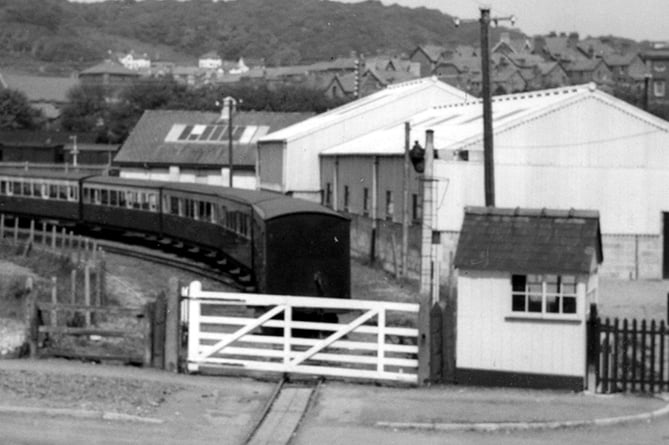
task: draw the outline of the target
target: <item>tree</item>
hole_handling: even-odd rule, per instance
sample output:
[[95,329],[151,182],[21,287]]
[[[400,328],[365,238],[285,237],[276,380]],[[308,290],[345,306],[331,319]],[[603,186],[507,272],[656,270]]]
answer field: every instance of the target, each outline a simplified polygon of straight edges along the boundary
[[109,119],[109,106],[106,100],[106,91],[102,86],[94,85],[78,85],[69,90],[67,94],[68,104],[63,108],[62,115],[61,126],[65,131],[80,132],[97,132],[99,141],[105,141],[106,137],[106,130],[105,126]]
[[27,96],[23,93],[19,91],[10,89],[0,90],[0,129],[31,129],[37,127],[38,123],[42,116],[40,111],[30,106]]

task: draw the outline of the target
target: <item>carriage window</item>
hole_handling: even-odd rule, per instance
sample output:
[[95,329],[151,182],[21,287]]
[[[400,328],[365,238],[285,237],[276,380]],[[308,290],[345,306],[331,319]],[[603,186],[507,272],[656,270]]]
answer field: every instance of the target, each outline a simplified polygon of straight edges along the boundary
[[149,210],[150,208],[149,194],[145,192],[142,192],[140,193],[141,197],[141,206],[142,210]]
[[109,202],[111,206],[117,206],[118,204],[118,192],[115,190],[110,190],[110,200]]
[[181,217],[185,216],[185,208],[184,199],[180,198],[179,200],[178,198],[178,213]]
[[21,182],[17,181],[14,181],[11,189],[14,194],[20,195],[21,193]]
[[225,227],[226,225],[226,217],[227,211],[226,207],[222,205],[221,207],[220,205],[219,219],[219,223],[220,225]]
[[1,180],[0,183],[0,194],[4,195],[7,194],[7,181],[3,180]]
[[126,207],[127,203],[126,202],[126,195],[124,191],[118,191],[118,205],[121,207]]
[[132,193],[133,200],[132,204],[134,209],[141,209],[143,200],[143,193],[133,192]]
[[14,189],[14,183],[12,182],[7,181],[6,186],[6,194],[10,196],[13,195]]
[[97,204],[101,204],[100,191],[99,189],[93,189],[93,203]]
[[169,213],[175,215],[179,215],[179,202],[178,198],[174,197],[170,197]]
[[103,205],[108,205],[109,203],[109,191],[105,189],[102,189],[101,192],[100,196],[100,200]]
[[153,212],[155,212],[157,208],[157,202],[156,195],[153,193],[149,193],[148,196],[148,200],[149,210]]
[[32,196],[36,197],[40,197],[42,194],[41,189],[42,191],[42,184],[38,182],[33,182],[32,185]]
[[58,185],[56,184],[50,184],[49,187],[49,194],[50,198],[54,198],[54,199],[58,198]]
[[129,191],[126,191],[125,193],[126,205],[127,208],[132,208],[133,206],[134,200],[134,196],[133,192]]
[[32,188],[30,182],[26,182],[22,183],[22,195],[25,196],[31,196],[31,190]]
[[40,190],[42,198],[47,199],[49,198],[49,184],[41,184],[41,190]]
[[83,193],[83,200],[85,203],[89,203],[91,202],[90,197],[91,193],[89,188],[84,188]]
[[208,202],[207,205],[207,209],[209,217],[208,219],[211,223],[215,223],[217,219],[216,216],[215,206],[211,203]]
[[67,198],[67,189],[66,191],[67,186],[63,184],[59,186],[59,199],[64,200],[68,199]]

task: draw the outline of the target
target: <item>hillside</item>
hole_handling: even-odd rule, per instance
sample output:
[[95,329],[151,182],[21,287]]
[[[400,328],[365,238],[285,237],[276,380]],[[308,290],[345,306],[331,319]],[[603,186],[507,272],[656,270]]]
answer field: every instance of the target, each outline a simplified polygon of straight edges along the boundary
[[[395,5],[386,7],[378,1],[350,4],[316,0],[242,0],[223,2],[200,0],[181,2],[175,0],[113,1],[98,3],[70,3],[65,0],[0,0],[0,67],[23,63],[29,71],[39,66],[48,70],[81,68],[104,58],[109,50],[146,52],[153,58],[176,61],[192,60],[201,54],[215,49],[228,60],[241,56],[265,59],[269,66],[302,63],[348,55],[353,51],[371,55],[379,53],[399,54],[409,52],[420,44],[453,42],[478,43],[478,23],[468,23],[456,29],[449,15],[424,8],[412,9]],[[498,34],[502,28],[492,31]]]

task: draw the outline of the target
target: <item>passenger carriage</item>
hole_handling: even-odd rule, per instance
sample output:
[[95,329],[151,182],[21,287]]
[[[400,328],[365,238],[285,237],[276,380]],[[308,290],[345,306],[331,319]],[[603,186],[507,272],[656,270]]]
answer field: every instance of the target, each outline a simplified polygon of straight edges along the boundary
[[103,227],[107,229],[127,231],[134,231],[158,235],[162,233],[160,202],[160,183],[105,176],[94,176],[86,179],[82,185],[82,221],[89,225]]
[[91,173],[71,173],[44,171],[27,171],[19,169],[0,168],[0,212],[44,219],[52,219],[66,222],[75,223],[79,220],[80,212],[79,194],[81,181]]

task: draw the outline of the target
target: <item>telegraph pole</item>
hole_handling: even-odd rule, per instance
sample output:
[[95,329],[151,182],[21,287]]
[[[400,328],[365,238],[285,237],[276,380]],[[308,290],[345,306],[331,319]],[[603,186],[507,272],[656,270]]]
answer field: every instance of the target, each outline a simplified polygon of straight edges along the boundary
[[492,104],[490,78],[489,32],[489,29],[491,20],[489,7],[481,7],[480,27],[481,47],[482,81],[483,123],[484,166],[485,205],[488,207],[495,207],[494,165],[493,144],[492,115]]

